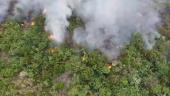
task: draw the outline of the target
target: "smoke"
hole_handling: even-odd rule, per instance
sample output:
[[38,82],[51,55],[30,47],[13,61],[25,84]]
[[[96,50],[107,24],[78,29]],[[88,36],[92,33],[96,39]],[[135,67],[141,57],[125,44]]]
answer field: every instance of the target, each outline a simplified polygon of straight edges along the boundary
[[0,0],[0,22],[2,22],[5,18],[7,14],[9,5],[10,4],[10,0]]
[[[18,0],[13,9],[14,18],[19,18],[24,16],[25,17],[31,14],[31,15],[35,16],[39,14],[43,13],[46,19],[45,23],[46,23],[45,27],[46,31],[51,32],[51,33],[58,44],[65,42],[65,37],[67,33],[67,28],[69,25],[68,17],[72,16],[73,11],[76,15],[76,16],[82,19],[85,25],[84,27],[79,27],[74,30],[73,39],[75,43],[88,48],[92,50],[94,49],[98,49],[110,59],[108,60],[115,59],[120,55],[120,51],[125,45],[129,43],[132,33],[139,32],[142,36],[144,40],[146,49],[150,49],[154,46],[155,42],[155,38],[159,38],[159,34],[156,29],[160,23],[160,19],[158,10],[156,10],[155,6],[155,0],[130,0],[132,1],[126,0]],[[0,0],[0,21],[4,19],[8,13],[8,9],[11,1],[14,0]]]
[[41,1],[42,0],[16,0],[17,3],[15,5],[13,9],[12,7],[13,11],[13,14],[15,18],[20,19],[22,17],[28,17],[30,15],[35,15],[39,14],[41,10],[43,7]]
[[121,47],[122,49],[125,45],[129,43],[131,36],[133,32],[140,32],[145,42],[145,46],[146,48],[151,49],[155,43],[155,38],[159,38],[159,34],[156,29],[156,25],[159,24],[160,19],[159,16],[158,11],[154,9],[153,2],[152,0],[130,0],[132,1],[126,0],[104,0],[106,1],[100,0],[87,0],[79,7],[77,11],[78,16],[80,16],[85,23],[85,28],[82,27],[75,29],[74,40],[76,43],[81,44],[84,46],[88,46],[93,49],[98,49],[102,51],[109,59],[116,58],[120,53]]
[[69,21],[68,23],[67,18],[68,18],[72,15],[72,11],[70,7],[69,9],[69,5],[67,1],[68,0],[54,0],[55,1],[51,2],[52,1],[48,2],[48,5],[45,5],[45,9],[46,11],[45,16],[46,14],[45,18],[46,16],[46,30],[50,32],[53,32],[54,38],[58,43],[62,43],[64,40],[67,32],[66,30],[69,25]]

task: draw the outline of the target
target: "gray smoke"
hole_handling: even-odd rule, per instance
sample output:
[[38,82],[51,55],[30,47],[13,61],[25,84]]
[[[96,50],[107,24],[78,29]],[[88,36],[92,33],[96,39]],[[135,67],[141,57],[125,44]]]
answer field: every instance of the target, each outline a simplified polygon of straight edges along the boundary
[[93,49],[98,49],[100,50],[110,59],[116,58],[120,53],[121,47],[122,49],[125,45],[129,43],[131,36],[133,32],[140,32],[145,42],[146,48],[151,49],[155,43],[155,38],[159,38],[159,34],[156,29],[156,25],[159,24],[160,20],[159,15],[157,10],[155,10],[153,4],[155,3],[151,0],[130,0],[132,1],[126,0],[104,0],[106,1],[100,0],[87,0],[78,8],[77,12],[78,16],[80,16],[85,23],[85,28],[79,28],[75,29],[74,39],[76,43],[81,44],[84,46],[88,46]]
[[8,12],[8,8],[10,3],[10,0],[0,0],[0,22],[2,22],[8,13],[6,12]]
[[32,15],[36,15],[40,13],[40,12],[43,7],[41,1],[43,0],[16,0],[17,3],[16,3],[14,8],[13,9],[14,17],[17,18],[24,17],[25,15],[25,17],[31,14],[29,13],[32,12]]
[[[45,27],[46,31],[51,32],[54,36],[55,41],[60,44],[64,42],[67,32],[67,28],[69,25],[68,18],[71,16],[73,11],[78,17],[82,19],[86,26],[77,28],[74,30],[73,39],[75,43],[88,48],[92,50],[94,49],[98,49],[102,52],[107,56],[109,60],[115,59],[120,55],[120,51],[125,45],[129,43],[132,33],[139,32],[142,36],[145,42],[145,46],[147,49],[151,49],[155,43],[155,38],[159,38],[159,34],[156,29],[160,22],[159,11],[155,8],[156,2],[155,0],[98,0],[18,0],[14,7],[13,13],[15,18],[20,18],[20,16],[29,16],[30,11],[35,15],[43,13],[46,19],[46,23]],[[8,13],[7,11],[12,0],[0,0],[0,21],[4,19],[4,18]],[[163,0],[157,0],[158,2]]]

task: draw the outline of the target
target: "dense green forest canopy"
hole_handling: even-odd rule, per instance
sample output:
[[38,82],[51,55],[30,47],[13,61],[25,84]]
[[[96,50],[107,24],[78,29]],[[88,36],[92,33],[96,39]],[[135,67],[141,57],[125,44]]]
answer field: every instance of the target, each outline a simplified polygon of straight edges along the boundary
[[[163,36],[158,40],[156,46],[151,50],[145,50],[143,47],[144,43],[141,37],[138,33],[133,34],[131,41],[122,51],[122,55],[120,56],[119,60],[115,60],[111,63],[108,63],[105,57],[97,50],[90,52],[86,49],[76,46],[70,46],[70,44],[64,44],[60,47],[56,47],[54,42],[49,39],[49,34],[43,30],[44,18],[40,16],[34,19],[35,24],[20,22],[9,20],[0,25],[0,94],[3,96],[170,96],[170,67],[168,59],[170,59],[168,54],[170,45],[169,36],[170,38],[170,17],[167,13],[164,16],[162,27],[160,28],[160,32]],[[75,17],[70,18],[71,25],[68,29],[71,32],[76,27],[83,24],[80,20]]]

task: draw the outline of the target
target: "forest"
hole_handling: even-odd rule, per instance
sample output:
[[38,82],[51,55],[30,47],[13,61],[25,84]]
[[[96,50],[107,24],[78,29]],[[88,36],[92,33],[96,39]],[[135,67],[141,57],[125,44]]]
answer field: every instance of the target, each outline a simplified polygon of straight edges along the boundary
[[[157,41],[153,49],[149,50],[144,48],[144,42],[142,38],[140,33],[136,32],[133,34],[130,43],[126,45],[126,47],[122,49],[121,54],[118,59],[108,62],[106,57],[98,50],[91,51],[87,48],[82,47],[76,45],[68,39],[65,43],[60,46],[56,46],[56,43],[52,39],[49,33],[44,31],[44,25],[45,21],[43,16],[39,16],[35,17],[29,21],[20,21],[8,19],[3,22],[0,26],[0,96],[170,96],[170,6],[167,4],[165,12],[161,13],[162,18],[162,23],[159,29],[161,36]],[[69,18],[70,24],[68,28],[71,35],[75,27],[83,25],[83,22],[78,18],[73,16]]]

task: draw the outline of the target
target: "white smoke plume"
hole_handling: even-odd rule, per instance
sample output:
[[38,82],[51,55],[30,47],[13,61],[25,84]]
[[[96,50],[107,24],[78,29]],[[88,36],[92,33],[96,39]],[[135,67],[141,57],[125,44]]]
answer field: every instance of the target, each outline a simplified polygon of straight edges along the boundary
[[68,18],[72,15],[72,10],[69,6],[68,0],[53,0],[53,2],[50,1],[46,6],[46,3],[44,7],[46,11],[45,16],[46,14],[45,18],[46,16],[46,30],[50,32],[52,32],[53,35],[55,40],[59,43],[62,43],[64,41],[66,33],[67,32],[66,29],[69,25],[69,23],[67,19]]
[[[78,17],[82,19],[86,26],[77,28],[74,30],[73,41],[79,45],[87,47],[91,49],[98,49],[102,52],[107,56],[109,60],[115,59],[120,55],[120,51],[125,45],[129,43],[131,36],[133,32],[140,32],[145,42],[145,48],[151,49],[155,43],[155,38],[158,38],[160,36],[156,29],[160,23],[160,19],[158,10],[156,10],[155,6],[155,0],[98,0],[18,0],[14,7],[13,13],[15,18],[19,18],[21,16],[25,16],[29,15],[30,11],[35,15],[41,13],[43,13],[46,19],[46,23],[45,27],[46,31],[51,32],[53,35],[56,42],[60,44],[64,42],[67,32],[67,28],[69,25],[68,18],[71,16],[73,11]],[[0,0],[0,21],[4,19],[4,18],[8,13],[7,11],[12,0]]]
[[9,3],[10,5],[10,0],[0,0],[0,22],[2,22],[5,18],[8,13]]
[[77,8],[78,16],[80,16],[85,23],[85,28],[78,28],[75,30],[74,39],[78,44],[83,44],[84,46],[88,46],[93,49],[100,49],[109,59],[116,58],[120,53],[120,49],[126,45],[129,41],[133,32],[140,32],[143,37],[145,44],[148,49],[151,49],[155,42],[155,38],[159,37],[159,34],[156,29],[156,25],[159,24],[160,19],[157,10],[155,10],[153,4],[155,3],[151,0],[130,0],[132,1],[126,0],[104,0],[106,1],[100,0],[86,0],[82,5]]

